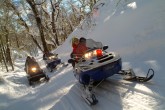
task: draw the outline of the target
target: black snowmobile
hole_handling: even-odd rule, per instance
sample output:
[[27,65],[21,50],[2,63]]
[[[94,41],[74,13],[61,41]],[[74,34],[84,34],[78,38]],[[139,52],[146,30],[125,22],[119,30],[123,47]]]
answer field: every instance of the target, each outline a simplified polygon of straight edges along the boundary
[[33,59],[30,58],[26,60],[25,69],[25,70],[27,74],[27,78],[29,82],[29,85],[33,85],[34,83],[44,81],[48,81],[49,79],[49,78],[40,67],[38,63]]

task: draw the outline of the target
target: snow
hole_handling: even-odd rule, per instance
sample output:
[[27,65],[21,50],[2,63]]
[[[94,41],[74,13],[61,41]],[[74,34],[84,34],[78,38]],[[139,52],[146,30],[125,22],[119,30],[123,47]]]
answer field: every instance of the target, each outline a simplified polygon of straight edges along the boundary
[[[78,85],[79,85],[73,74],[72,66],[62,67],[51,73],[47,72],[46,74],[50,77],[50,81],[47,83],[43,83],[39,84],[34,87],[29,86],[24,69],[24,65],[25,59],[17,59],[15,63],[15,72],[0,72],[0,109],[3,110],[74,110],[111,110],[165,110],[165,88],[164,84],[165,76],[164,68],[165,62],[164,58],[165,54],[164,47],[165,49],[165,21],[164,23],[165,15],[165,6],[164,8],[165,0],[121,0],[118,2],[115,0],[100,0],[99,3],[105,3],[105,5],[99,7],[98,12],[98,16],[94,18],[95,20],[96,26],[88,26],[84,22],[83,29],[77,28],[68,38],[64,44],[57,48],[54,52],[58,53],[60,58],[65,62],[69,59],[70,53],[72,48],[70,42],[72,36],[91,38],[97,41],[101,41],[104,45],[108,45],[109,47],[107,51],[115,51],[121,55],[124,69],[133,68],[136,74],[145,76],[149,68],[153,68],[155,72],[154,78],[150,81],[146,83],[139,83],[122,80],[120,76],[114,75],[103,82],[94,90],[99,101],[98,105],[92,106],[87,105],[81,97],[81,91]],[[35,58],[40,62],[41,68],[45,68],[45,64],[42,60],[42,54]]]

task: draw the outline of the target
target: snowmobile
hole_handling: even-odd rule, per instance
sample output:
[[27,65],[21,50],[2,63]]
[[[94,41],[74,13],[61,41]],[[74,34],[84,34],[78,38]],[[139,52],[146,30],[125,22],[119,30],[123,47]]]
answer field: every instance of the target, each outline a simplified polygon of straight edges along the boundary
[[27,78],[29,82],[29,85],[33,85],[34,83],[39,82],[45,80],[43,81],[48,81],[49,79],[49,77],[45,74],[43,70],[41,69],[40,68],[38,64],[34,64],[28,67],[27,65]]
[[61,62],[61,59],[58,58],[58,54],[50,54],[47,58],[43,58],[45,61],[47,65],[46,68],[51,72],[55,69],[56,69],[57,66],[61,64],[64,66],[67,66],[67,64],[63,64],[65,63]]
[[[119,74],[124,76],[124,78],[122,79],[134,81],[145,82],[149,80],[154,76],[154,72],[153,69],[149,69],[148,73],[146,77],[142,77],[136,76],[132,69],[128,70],[122,70],[122,62],[121,58],[118,53],[113,52],[109,52],[105,51],[108,47],[109,46],[105,46],[101,49],[92,49],[88,50],[77,62],[75,59],[70,59],[69,58],[68,63],[78,62],[76,63],[75,64],[74,71],[74,75],[76,78],[80,83],[80,84],[84,85],[84,91],[82,96],[89,105],[93,105],[97,104],[98,101],[94,94],[93,89],[94,84],[96,83],[97,85],[107,78],[110,77],[115,74]],[[152,75],[149,76],[149,72],[150,74],[152,70]],[[84,95],[85,94],[87,95]]]

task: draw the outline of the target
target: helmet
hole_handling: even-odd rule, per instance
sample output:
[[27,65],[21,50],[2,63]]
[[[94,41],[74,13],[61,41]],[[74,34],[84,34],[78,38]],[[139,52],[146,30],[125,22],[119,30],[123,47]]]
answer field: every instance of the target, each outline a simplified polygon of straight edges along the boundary
[[72,44],[79,41],[80,40],[76,37],[73,37],[72,40]]
[[79,41],[80,42],[86,42],[86,38],[82,37],[81,37]]
[[32,58],[28,55],[27,58],[28,59]]

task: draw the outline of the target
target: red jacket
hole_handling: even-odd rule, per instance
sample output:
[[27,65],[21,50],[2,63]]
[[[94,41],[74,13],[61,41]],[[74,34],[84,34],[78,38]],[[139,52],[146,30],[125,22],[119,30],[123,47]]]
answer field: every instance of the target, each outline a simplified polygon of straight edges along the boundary
[[75,52],[78,45],[79,44],[72,44],[73,50],[73,54]]
[[87,45],[83,43],[79,43],[77,47],[77,48],[74,49],[76,50],[72,53],[75,55],[79,58],[81,58],[85,53],[88,49],[86,46]]

